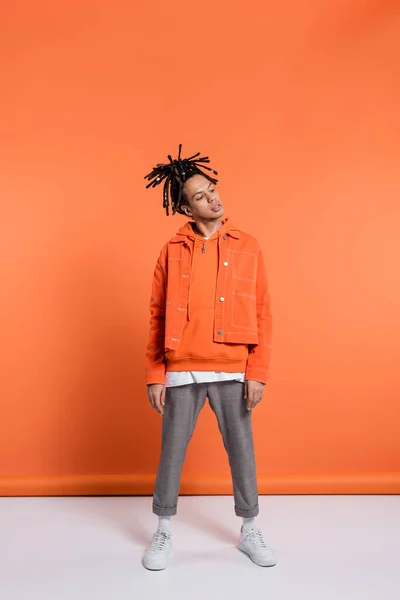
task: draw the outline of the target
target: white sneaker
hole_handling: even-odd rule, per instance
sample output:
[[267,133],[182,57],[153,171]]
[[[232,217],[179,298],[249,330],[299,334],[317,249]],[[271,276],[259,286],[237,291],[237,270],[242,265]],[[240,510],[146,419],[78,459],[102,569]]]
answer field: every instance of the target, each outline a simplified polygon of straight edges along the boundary
[[252,528],[245,530],[242,528],[238,546],[238,548],[249,556],[253,562],[259,566],[267,567],[276,565],[276,557],[273,549],[268,546],[264,540],[262,533],[258,528]]
[[169,557],[172,551],[172,538],[171,533],[162,531],[157,531],[153,536],[151,545],[145,552],[143,560],[143,566],[149,570],[164,570],[167,566]]

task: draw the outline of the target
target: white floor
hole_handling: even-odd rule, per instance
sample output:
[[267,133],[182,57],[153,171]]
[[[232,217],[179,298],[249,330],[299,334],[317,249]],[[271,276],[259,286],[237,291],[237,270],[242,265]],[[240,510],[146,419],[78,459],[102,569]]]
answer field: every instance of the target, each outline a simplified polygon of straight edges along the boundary
[[0,600],[90,600],[163,599],[251,600],[258,598],[278,600],[398,600],[400,596],[400,496],[269,496],[260,498],[261,509],[258,523],[277,552],[278,565],[271,568],[259,568],[235,548],[241,520],[233,515],[231,497],[184,497],[180,499],[179,514],[173,521],[174,552],[169,568],[162,572],[147,572],[141,565],[142,551],[150,539],[157,519],[151,514],[151,498],[0,498]]

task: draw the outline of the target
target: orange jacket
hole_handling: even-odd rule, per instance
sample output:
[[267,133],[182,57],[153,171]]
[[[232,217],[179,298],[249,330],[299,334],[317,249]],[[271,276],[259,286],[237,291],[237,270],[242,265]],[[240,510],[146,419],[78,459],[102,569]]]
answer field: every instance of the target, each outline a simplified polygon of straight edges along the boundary
[[[271,324],[270,295],[263,257],[259,244],[253,237],[235,228],[226,218],[218,232],[219,258],[214,326],[214,342],[245,344],[250,345],[245,378],[267,383],[271,349]],[[186,319],[190,319],[190,284],[192,261],[195,238],[191,225],[187,223],[162,249],[155,268],[150,305],[150,332],[146,355],[146,384],[165,383],[166,362],[165,351],[176,349],[179,345]]]

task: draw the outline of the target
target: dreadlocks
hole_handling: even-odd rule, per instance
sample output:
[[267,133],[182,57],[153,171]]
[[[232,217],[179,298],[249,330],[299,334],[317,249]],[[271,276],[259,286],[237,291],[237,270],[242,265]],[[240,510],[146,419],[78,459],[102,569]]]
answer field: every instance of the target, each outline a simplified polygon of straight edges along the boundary
[[169,215],[169,207],[172,206],[172,214],[178,213],[185,214],[182,208],[182,200],[184,183],[196,174],[202,175],[215,185],[219,181],[201,170],[204,169],[209,171],[214,175],[218,175],[218,173],[203,163],[210,163],[209,157],[203,157],[199,158],[200,152],[186,159],[181,158],[182,143],[180,144],[178,158],[174,160],[168,155],[169,163],[163,164],[159,164],[144,178],[150,181],[146,188],[155,187],[164,181],[163,192],[163,207],[165,208],[167,216]]

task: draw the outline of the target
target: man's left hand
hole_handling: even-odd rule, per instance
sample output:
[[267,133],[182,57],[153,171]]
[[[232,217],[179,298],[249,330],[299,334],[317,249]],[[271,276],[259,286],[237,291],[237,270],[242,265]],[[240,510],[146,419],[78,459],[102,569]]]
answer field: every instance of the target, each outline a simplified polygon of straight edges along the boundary
[[265,384],[259,382],[251,380],[245,380],[245,397],[247,408],[247,410],[251,410],[261,402],[263,396]]

